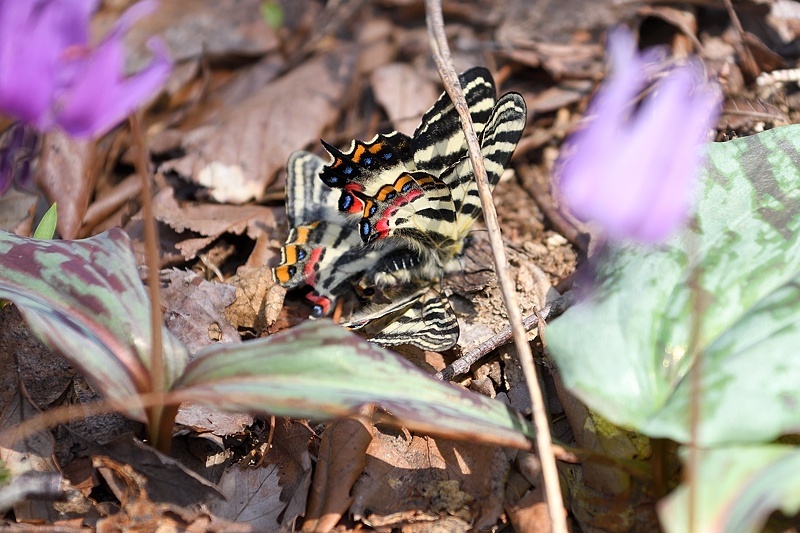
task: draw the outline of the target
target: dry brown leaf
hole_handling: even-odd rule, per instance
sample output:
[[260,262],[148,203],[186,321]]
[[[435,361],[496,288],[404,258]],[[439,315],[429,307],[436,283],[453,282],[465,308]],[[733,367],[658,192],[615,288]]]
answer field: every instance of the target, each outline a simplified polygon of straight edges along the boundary
[[19,190],[15,187],[13,187],[0,197],[0,230],[7,231],[20,235],[27,236],[33,234],[33,227],[34,213],[38,199],[37,195]]
[[[102,476],[113,493],[120,502],[120,511],[98,521],[97,532],[138,531],[215,531],[250,532],[251,528],[212,517],[197,505],[191,505],[201,501],[184,504],[165,503],[151,499],[152,473],[145,475],[132,465],[103,455],[93,456],[93,464]],[[177,483],[171,490],[176,493],[182,493],[186,488]]]
[[249,467],[237,464],[227,468],[218,484],[227,500],[212,502],[209,506],[210,511],[218,516],[250,526],[253,531],[294,531],[294,523],[305,507],[305,498],[310,484],[311,460],[308,450],[310,431],[302,424],[284,419],[279,419],[273,438],[273,444],[257,467]]
[[225,497],[225,501],[216,501],[209,504],[209,509],[212,513],[225,519],[248,525],[254,531],[280,531],[280,517],[284,508],[280,500],[281,491],[278,465],[269,465],[265,467],[255,468],[243,466],[237,464],[227,468],[218,484]]
[[551,525],[547,507],[542,490],[538,488],[529,493],[518,502],[512,505],[507,506],[508,515],[515,532],[524,533],[547,533],[551,531]]
[[351,489],[366,466],[366,453],[373,439],[374,428],[367,418],[356,418],[350,417],[329,423],[323,434],[320,446],[319,457],[306,517],[301,530],[319,532],[330,531],[339,521],[352,503]]
[[356,57],[355,48],[342,47],[340,53],[327,55],[312,59],[233,107],[218,123],[208,124],[186,134],[183,145],[187,155],[183,158],[165,163],[165,169],[175,171],[193,182],[208,188],[212,198],[223,203],[242,203],[261,196],[267,186],[273,182],[278,171],[284,167],[289,156],[292,152],[315,141],[339,113],[339,105],[353,73]]
[[438,97],[438,91],[430,81],[422,76],[407,63],[393,63],[374,70],[370,78],[376,99],[384,109],[396,130],[409,135],[413,133],[423,114]]
[[253,416],[246,413],[231,413],[215,410],[200,404],[189,402],[183,402],[180,407],[175,422],[180,425],[185,426],[198,433],[210,432],[219,436],[225,436],[242,434],[247,427],[253,424]]
[[[254,205],[239,206],[188,202],[179,205],[172,188],[164,188],[153,198],[153,207],[156,219],[166,224],[177,234],[171,238],[162,231],[162,239],[175,243],[174,247],[179,250],[184,260],[194,259],[198,253],[224,234],[228,233],[238,235],[245,234],[252,239],[256,239],[264,231],[271,232],[277,225],[275,214],[277,208]],[[126,228],[134,241],[141,241],[141,211]]]
[[206,281],[192,271],[172,269],[160,272],[160,278],[162,285],[161,296],[165,322],[167,326],[193,355],[203,348],[211,345],[240,343],[241,339],[235,327],[230,324],[222,311],[234,301],[235,289],[227,284]]
[[378,433],[367,451],[367,466],[353,489],[354,502],[350,509],[355,518],[373,526],[397,526],[412,521],[425,521],[436,522],[443,519],[456,518],[476,529],[494,526],[502,513],[503,489],[509,466],[508,460],[500,447],[414,436],[410,442],[392,435]]
[[[199,58],[203,55],[216,59],[224,57],[237,56],[256,57],[277,49],[279,43],[275,32],[264,20],[261,11],[262,0],[171,0],[160,3],[159,8],[154,14],[139,21],[126,36],[129,53],[128,63],[133,70],[139,70],[148,60],[149,55],[145,42],[154,35],[159,35],[167,42],[172,59],[177,62]],[[120,13],[106,13],[111,24]]]
[[274,281],[271,268],[266,266],[245,271],[235,276],[229,280],[229,284],[235,287],[235,301],[225,309],[225,315],[230,323],[235,327],[261,331],[270,326],[275,322],[281,311],[286,290]]
[[[19,385],[13,391],[8,402],[2,406],[0,413],[0,432],[3,436],[0,442],[0,461],[4,468],[8,469],[14,478],[30,472],[40,473],[45,476],[60,475],[58,468],[53,458],[54,450],[54,439],[48,431],[43,431],[24,438],[18,438],[15,429],[20,423],[41,414],[29,400],[23,386]],[[53,507],[52,502],[42,501],[23,501],[16,502],[13,506],[16,519],[23,522],[53,521],[62,517]]]
[[5,405],[16,391],[18,378],[22,379],[31,402],[40,409],[45,409],[63,395],[74,375],[74,371],[62,358],[55,355],[30,334],[26,324],[16,307],[8,305],[0,309],[0,322],[3,326],[0,330],[0,367],[8,370],[15,369],[19,372],[7,371],[0,374],[0,404]]
[[[121,502],[126,498],[133,500],[137,499],[139,489],[144,490],[149,501],[180,506],[189,506],[201,503],[222,496],[216,487],[196,473],[184,466],[178,461],[154,449],[129,435],[124,435],[113,441],[102,446],[91,446],[92,461],[107,465],[118,463],[126,467],[117,490],[112,487]],[[137,476],[141,476],[143,481],[141,485]],[[136,474],[127,475],[131,471]]]
[[56,130],[52,130],[44,136],[41,155],[34,175],[36,184],[42,190],[50,204],[58,203],[58,231],[63,239],[75,239],[79,233],[94,185],[95,146],[92,142],[73,139],[65,133]]

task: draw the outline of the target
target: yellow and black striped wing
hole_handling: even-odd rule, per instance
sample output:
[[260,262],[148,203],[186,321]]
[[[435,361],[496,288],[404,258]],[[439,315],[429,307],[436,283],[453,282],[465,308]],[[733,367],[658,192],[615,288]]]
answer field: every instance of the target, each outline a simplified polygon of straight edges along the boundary
[[[441,265],[445,264],[461,251],[461,244],[481,211],[477,185],[469,158],[466,152],[466,146],[462,146],[459,159],[438,178],[421,171],[401,174],[394,182],[383,185],[374,196],[364,199],[359,231],[362,240],[368,243],[392,237],[416,241],[423,247],[437,250]],[[526,114],[524,100],[515,92],[503,96],[490,111],[490,115],[481,133],[481,151],[491,187],[495,186],[515,150],[525,124]]]
[[431,288],[423,288],[395,304],[356,318],[344,326],[362,333],[372,341],[385,346],[412,345],[425,350],[434,351],[442,351],[453,347],[458,340],[459,330],[457,319],[446,296]]

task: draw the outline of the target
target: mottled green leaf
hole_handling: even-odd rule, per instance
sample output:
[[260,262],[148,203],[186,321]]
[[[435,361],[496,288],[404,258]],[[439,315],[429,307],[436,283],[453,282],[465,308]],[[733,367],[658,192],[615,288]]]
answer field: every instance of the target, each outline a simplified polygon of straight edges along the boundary
[[[0,297],[14,302],[25,317],[33,333],[50,348],[65,357],[84,374],[98,391],[110,398],[125,398],[135,393],[150,391],[150,353],[151,335],[148,299],[138,274],[127,235],[121,229],[113,229],[96,237],[79,241],[35,240],[0,231]],[[174,381],[186,366],[187,356],[185,349],[164,328],[164,374],[168,384]]]
[[688,441],[690,380],[695,363],[685,356],[693,318],[690,287],[693,268],[700,268],[700,286],[710,300],[700,319],[699,346],[702,354],[700,442],[706,445],[740,442],[768,441],[782,434],[800,430],[800,367],[797,357],[800,335],[800,126],[789,126],[751,137],[710,145],[701,188],[696,221],[685,232],[660,247],[648,248],[631,245],[614,249],[598,262],[598,279],[591,297],[552,323],[547,331],[548,347],[561,369],[566,385],[591,407],[613,422],[652,436],[668,437],[683,442]]
[[[797,447],[782,445],[725,448],[704,452],[700,456],[700,467],[695,508],[695,531],[755,532],[762,531],[768,517],[775,510],[780,510],[787,516],[793,516],[800,511],[800,451]],[[666,531],[672,533],[688,531],[689,509],[689,487],[683,484],[659,505],[659,517]]]
[[527,447],[533,429],[517,412],[500,402],[434,379],[404,359],[361,338],[326,320],[310,321],[274,336],[233,346],[214,346],[196,355],[175,387],[179,397],[229,411],[266,412],[272,414],[323,420],[356,413],[363,404],[379,405],[408,428],[456,438],[469,438],[516,447]]
[[33,234],[33,238],[38,239],[52,239],[55,234],[57,223],[57,203],[53,203],[51,207],[44,214]]

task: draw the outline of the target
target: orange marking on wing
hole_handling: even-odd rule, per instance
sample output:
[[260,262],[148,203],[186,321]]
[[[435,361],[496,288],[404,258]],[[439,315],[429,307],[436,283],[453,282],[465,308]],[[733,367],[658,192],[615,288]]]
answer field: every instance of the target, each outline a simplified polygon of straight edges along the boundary
[[289,265],[280,265],[274,269],[275,275],[279,283],[287,283],[291,280],[291,276],[289,272]]
[[297,236],[294,242],[298,244],[306,244],[312,230],[317,228],[319,224],[318,222],[314,222],[310,224],[305,226],[299,226],[297,229]]
[[284,255],[282,263],[287,264],[293,264],[297,262],[297,247],[294,245],[287,245],[283,247]]
[[364,146],[360,144],[358,145],[357,145],[355,150],[351,157],[351,158],[354,162],[359,163],[361,158],[364,154],[366,150]]
[[372,208],[373,202],[372,200],[366,200],[368,201],[364,202],[364,207],[362,211],[363,213],[363,217],[365,218],[369,218],[369,213]]
[[369,152],[373,154],[377,154],[383,150],[385,146],[383,142],[376,142],[376,143],[368,148]]

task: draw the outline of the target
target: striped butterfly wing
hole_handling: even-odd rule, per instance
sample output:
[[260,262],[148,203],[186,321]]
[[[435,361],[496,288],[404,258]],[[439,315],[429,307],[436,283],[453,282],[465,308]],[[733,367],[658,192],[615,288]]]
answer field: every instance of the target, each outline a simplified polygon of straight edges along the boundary
[[[466,146],[466,139],[460,122],[460,118],[448,94],[443,92],[435,104],[424,114],[411,142],[415,170],[426,171],[437,177],[463,157]],[[496,92],[494,81],[489,71],[483,67],[473,67],[458,76],[476,132],[480,136],[495,106]]]
[[[462,146],[459,159],[443,172],[440,180],[422,172],[404,173],[393,183],[382,186],[374,196],[365,200],[358,232],[364,242],[372,242],[390,237],[415,240],[424,246],[436,249],[442,266],[461,252],[463,241],[481,210],[477,186],[469,157],[466,153],[466,146]],[[525,124],[526,114],[524,100],[515,92],[503,96],[493,107],[481,134],[481,149],[490,185],[495,186],[515,150]]]
[[412,345],[424,350],[435,351],[447,350],[456,344],[459,334],[458,322],[446,296],[429,287],[424,287],[389,307],[363,313],[344,326],[362,333],[372,341],[385,346]]
[[337,299],[351,290],[353,283],[377,263],[388,250],[365,250],[354,224],[349,224],[338,210],[336,192],[321,183],[318,176],[325,163],[320,157],[307,152],[300,151],[292,154],[287,165],[286,192],[287,216],[289,223],[289,236],[281,251],[282,257],[281,264],[273,269],[274,278],[287,289],[309,286],[314,289],[306,296],[314,305],[312,316],[323,316],[328,314]]
[[[479,137],[481,144],[481,152],[491,190],[495,187],[512,156],[521,137],[527,118],[526,106],[523,97],[516,93],[506,93],[495,105],[485,127]],[[457,214],[455,224],[452,230],[456,240],[463,240],[482,211],[476,180],[468,153],[465,153],[461,159],[446,171],[441,178],[450,190],[453,203]]]

